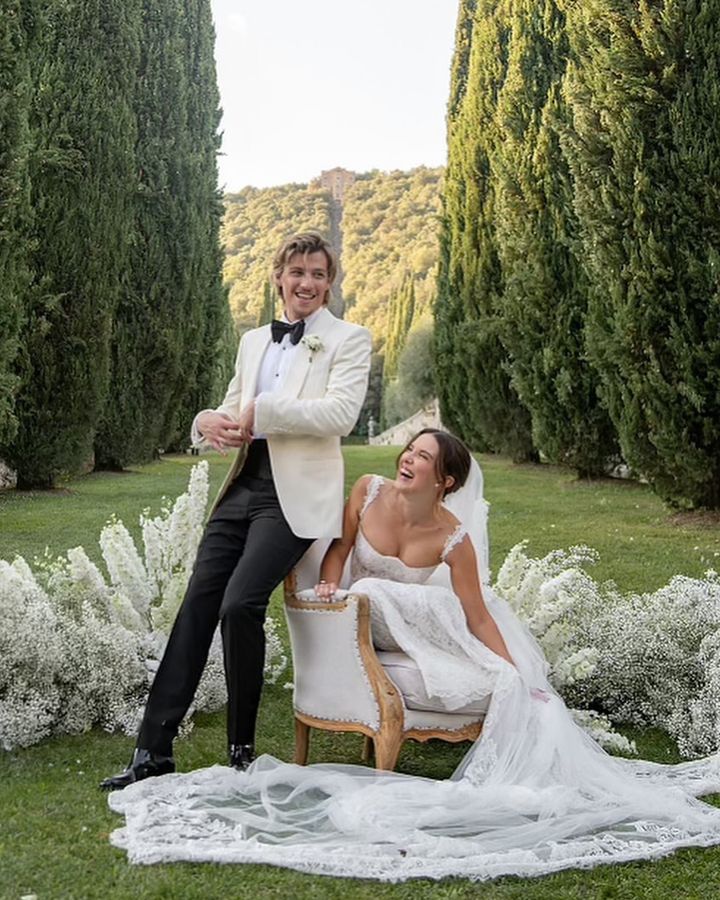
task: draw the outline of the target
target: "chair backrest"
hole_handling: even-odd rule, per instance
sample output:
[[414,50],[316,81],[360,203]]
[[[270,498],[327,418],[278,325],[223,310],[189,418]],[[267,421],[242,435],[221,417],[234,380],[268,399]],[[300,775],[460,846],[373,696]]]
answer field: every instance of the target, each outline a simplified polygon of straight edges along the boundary
[[380,713],[378,702],[371,686],[363,659],[359,636],[362,630],[369,632],[369,611],[367,598],[351,595],[335,603],[324,603],[299,599],[286,589],[285,607],[291,642],[295,676],[293,703],[297,711],[319,719],[360,722],[373,729],[379,728]]

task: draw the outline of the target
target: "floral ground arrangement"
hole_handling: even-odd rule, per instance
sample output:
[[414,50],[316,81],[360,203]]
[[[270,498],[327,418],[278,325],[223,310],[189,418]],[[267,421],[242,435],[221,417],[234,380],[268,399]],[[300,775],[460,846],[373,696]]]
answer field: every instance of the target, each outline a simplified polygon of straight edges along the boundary
[[[6,750],[33,744],[51,734],[81,733],[95,726],[132,735],[138,730],[146,697],[188,582],[202,530],[208,498],[208,463],[200,462],[192,469],[187,490],[156,516],[140,513],[141,551],[120,519],[114,518],[102,529],[99,539],[105,571],[93,563],[81,546],[70,549],[65,556],[53,557],[48,553],[31,567],[22,556],[0,564],[0,745]],[[198,693],[183,728],[187,733],[196,710],[215,711],[226,701],[221,641],[216,633]],[[274,683],[287,664],[272,616],[266,620],[266,682]]]
[[[96,476],[73,483],[61,495],[0,495],[0,558],[0,672],[0,798],[7,830],[0,839],[4,862],[0,870],[0,897],[210,896],[250,891],[262,896],[346,896],[629,897],[697,897],[718,880],[720,851],[686,851],[663,862],[565,874],[538,882],[503,881],[481,888],[461,882],[389,886],[336,882],[263,868],[173,866],[138,871],[107,844],[107,832],[117,824],[96,787],[101,778],[127,762],[140,706],[182,591],[199,533],[208,490],[207,465],[193,469],[191,460],[173,457],[119,478]],[[491,545],[496,587],[527,621],[552,663],[554,682],[582,723],[617,751],[668,761],[717,749],[720,698],[720,580],[710,572],[720,537],[718,525],[673,521],[642,486],[579,482],[550,467],[515,467],[496,458],[481,458],[491,507]],[[278,595],[273,599],[266,689],[259,732],[259,750],[287,759],[292,757],[292,721],[281,604]],[[207,713],[223,704],[222,663],[216,650],[196,703],[195,728],[176,745],[179,769],[213,764],[224,759],[223,713]],[[434,744],[407,746],[398,769],[437,778],[449,775],[466,748]],[[317,761],[359,762],[360,741],[355,736],[317,734],[310,756]],[[366,470],[390,474],[394,450],[354,447],[346,449],[349,482]],[[23,536],[30,520],[33,536],[54,533],[50,553],[36,562],[37,545]],[[212,491],[227,462],[210,457]],[[93,521],[80,509],[85,495],[92,495]],[[180,498],[162,505],[162,495]],[[618,570],[618,586],[607,581]]]

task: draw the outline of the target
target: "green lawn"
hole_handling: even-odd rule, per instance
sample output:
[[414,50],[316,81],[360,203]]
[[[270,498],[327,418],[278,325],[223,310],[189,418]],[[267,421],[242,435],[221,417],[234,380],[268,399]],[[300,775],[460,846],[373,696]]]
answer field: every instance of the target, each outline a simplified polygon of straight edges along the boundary
[[[630,864],[581,872],[568,872],[535,881],[506,879],[483,886],[462,881],[414,882],[396,886],[312,877],[261,866],[172,865],[142,868],[128,866],[125,856],[108,845],[107,834],[122,821],[109,812],[96,783],[126,763],[133,743],[129,738],[95,732],[52,740],[27,750],[0,754],[0,897],[9,899],[33,893],[41,900],[60,898],[298,898],[521,898],[529,900],[624,898],[628,900],[720,897],[720,850],[689,850],[653,864]],[[533,555],[583,541],[599,550],[602,558],[594,574],[597,579],[614,578],[623,590],[651,590],[676,573],[699,575],[713,563],[720,548],[720,527],[714,517],[672,518],[646,487],[616,482],[585,483],[553,467],[516,466],[495,457],[481,457],[490,509],[492,564],[495,570],[511,545],[526,537]],[[193,457],[170,457],[124,474],[88,475],[53,493],[0,493],[0,559],[20,553],[30,559],[47,547],[56,554],[80,543],[98,560],[97,538],[104,522],[115,512],[132,528],[142,508],[159,509],[163,495],[172,498],[185,487]],[[257,749],[289,760],[292,752],[291,694],[282,687],[289,676],[265,691]],[[192,736],[177,744],[177,761],[181,771],[224,761],[224,718],[218,714],[198,717]],[[465,748],[432,744],[405,746],[398,766],[401,771],[438,777],[449,775]],[[391,474],[396,450],[351,446],[345,449],[349,481],[368,471]],[[360,738],[318,734],[311,747],[311,759],[359,762]],[[663,734],[633,733],[641,755],[664,762],[677,759],[674,747]],[[218,485],[228,462],[215,455],[210,457],[213,490]],[[273,598],[273,615],[282,620],[278,595]]]

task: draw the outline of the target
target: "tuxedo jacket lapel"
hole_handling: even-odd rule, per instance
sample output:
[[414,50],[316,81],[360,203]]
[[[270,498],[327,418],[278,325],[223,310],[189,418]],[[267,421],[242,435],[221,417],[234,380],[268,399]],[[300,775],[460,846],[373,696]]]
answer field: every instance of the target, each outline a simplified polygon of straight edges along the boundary
[[243,409],[255,396],[258,378],[263,357],[266,349],[271,340],[271,330],[269,324],[249,333],[248,338],[247,358],[244,364],[244,373],[242,388],[242,405]]
[[[312,364],[313,353],[303,344],[301,340],[286,374],[280,393],[285,396],[292,397],[298,397],[302,389]],[[306,331],[305,335],[314,335],[327,344],[335,319],[326,309],[322,309],[313,323],[310,331]],[[327,352],[327,346],[325,350],[315,352]]]

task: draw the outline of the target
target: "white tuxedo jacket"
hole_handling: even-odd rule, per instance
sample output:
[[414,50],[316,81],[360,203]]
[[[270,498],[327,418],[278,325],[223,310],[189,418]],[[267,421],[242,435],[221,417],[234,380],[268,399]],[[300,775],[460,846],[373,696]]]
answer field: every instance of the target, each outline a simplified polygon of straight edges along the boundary
[[[277,392],[265,394],[256,407],[254,432],[266,435],[273,476],[281,508],[293,532],[301,538],[336,537],[341,534],[344,497],[344,469],[339,438],[350,433],[359,415],[367,388],[371,351],[371,337],[367,329],[340,320],[323,307],[305,335],[312,334],[322,345],[313,352],[301,342],[294,354],[282,386]],[[245,333],[240,341],[234,374],[224,399],[217,411],[237,418],[243,408],[255,398],[257,381],[263,356],[271,340],[270,324]],[[216,506],[243,465],[248,448],[244,447],[239,450],[215,502]]]

